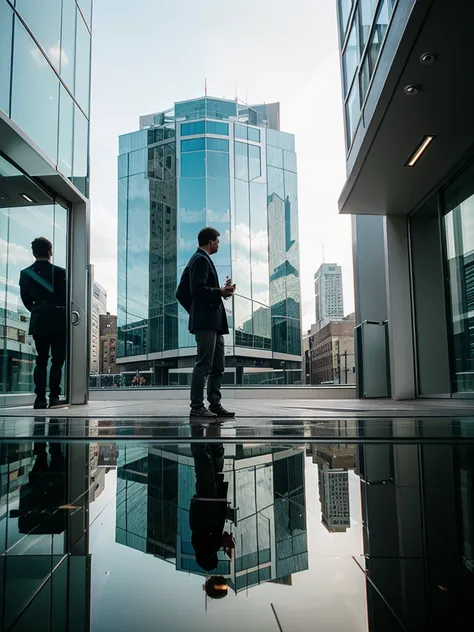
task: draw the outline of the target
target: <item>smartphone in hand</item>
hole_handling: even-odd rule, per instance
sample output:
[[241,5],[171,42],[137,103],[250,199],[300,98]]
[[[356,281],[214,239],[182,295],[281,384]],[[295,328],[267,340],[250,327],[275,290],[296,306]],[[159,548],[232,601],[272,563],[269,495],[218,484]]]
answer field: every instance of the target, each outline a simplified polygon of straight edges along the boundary
[[236,284],[232,284],[232,280],[230,277],[226,277],[226,280],[225,287],[233,291],[231,292],[234,293],[236,288]]

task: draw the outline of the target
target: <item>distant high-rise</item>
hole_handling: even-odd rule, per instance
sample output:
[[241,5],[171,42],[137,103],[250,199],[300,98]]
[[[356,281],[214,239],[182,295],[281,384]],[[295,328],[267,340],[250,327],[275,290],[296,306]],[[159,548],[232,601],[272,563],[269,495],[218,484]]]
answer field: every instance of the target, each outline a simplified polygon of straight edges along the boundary
[[107,313],[107,292],[98,282],[94,281],[93,284],[92,295],[91,334],[91,365],[90,367],[91,373],[97,373],[100,367],[99,356],[100,341],[99,322],[100,321],[99,316]]
[[339,265],[331,263],[323,263],[314,276],[315,286],[316,323],[318,331],[332,321],[337,320],[342,320],[344,316],[342,279],[342,269]]
[[349,484],[348,486],[349,475],[347,469],[332,469],[326,464],[322,465],[318,463],[319,477],[319,487],[322,517],[322,522],[327,529],[331,532],[343,532],[350,528],[350,515]]
[[111,373],[117,372],[116,359],[117,325],[117,319],[116,315],[108,314],[100,314],[99,319],[99,370],[100,374]]

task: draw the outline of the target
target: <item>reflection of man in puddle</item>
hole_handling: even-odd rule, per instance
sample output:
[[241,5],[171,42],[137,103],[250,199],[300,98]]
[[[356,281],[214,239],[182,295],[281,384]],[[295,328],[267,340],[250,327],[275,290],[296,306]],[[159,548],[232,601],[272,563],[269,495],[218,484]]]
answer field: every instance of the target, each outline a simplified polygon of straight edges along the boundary
[[[231,559],[234,542],[232,535],[224,531],[227,511],[227,502],[228,482],[224,481],[223,469],[224,463],[224,447],[222,443],[192,443],[191,448],[195,466],[196,484],[196,493],[191,500],[190,513],[190,526],[192,534],[192,543],[199,566],[207,572],[215,571],[218,566],[218,551],[222,549]],[[211,598],[218,599],[225,597],[228,592],[226,581],[222,575],[217,574],[209,577],[206,582],[205,587],[206,594]],[[192,438],[204,437],[204,428],[201,424],[191,423]],[[220,436],[220,424],[211,423],[207,430],[207,436]]]
[[[45,534],[59,534],[65,531],[66,525],[66,515],[63,509],[66,497],[66,460],[63,453],[63,444],[56,441],[48,441],[48,437],[44,436],[40,441],[35,440],[34,449],[35,461],[28,478],[28,482],[20,488],[19,509],[10,511],[10,518],[18,518],[18,527],[19,533],[36,535]],[[49,425],[49,438],[58,437],[59,433],[59,425],[51,421]],[[41,435],[41,422],[43,419],[43,433],[44,431],[44,418],[35,418],[35,434]]]
[[36,261],[30,266],[21,271],[20,282],[20,292],[23,303],[27,310],[31,312],[29,334],[33,336],[37,352],[36,365],[34,372],[34,377],[36,398],[34,408],[47,408],[46,392],[48,359],[51,352],[51,366],[49,378],[49,408],[59,404],[61,374],[65,359],[66,343],[66,270],[51,263],[52,253],[52,243],[44,237],[38,237],[31,243],[32,251]]

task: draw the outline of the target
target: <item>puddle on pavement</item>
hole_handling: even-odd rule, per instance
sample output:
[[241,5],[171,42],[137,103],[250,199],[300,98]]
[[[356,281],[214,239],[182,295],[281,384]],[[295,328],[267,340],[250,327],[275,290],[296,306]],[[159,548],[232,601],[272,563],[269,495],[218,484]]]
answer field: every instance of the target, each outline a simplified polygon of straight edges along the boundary
[[214,443],[161,444],[157,442],[57,442],[53,438],[1,444],[0,557],[1,630],[11,630],[172,631],[197,630],[321,631],[348,632],[437,629],[441,626],[472,622],[473,564],[474,445],[337,444],[220,444],[217,428],[207,430]]

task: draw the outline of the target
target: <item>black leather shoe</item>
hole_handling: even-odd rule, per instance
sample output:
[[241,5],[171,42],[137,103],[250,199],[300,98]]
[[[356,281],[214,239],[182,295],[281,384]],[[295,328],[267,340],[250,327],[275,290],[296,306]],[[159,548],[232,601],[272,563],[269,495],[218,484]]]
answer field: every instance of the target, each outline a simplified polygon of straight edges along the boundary
[[202,408],[195,409],[191,409],[190,413],[190,417],[209,418],[216,418],[217,416],[215,413],[211,412],[204,406],[200,407]]
[[50,395],[49,402],[49,408],[52,408],[57,406],[60,405],[60,401],[59,397],[51,397]]
[[42,397],[36,397],[34,404],[34,409],[45,409],[48,407],[46,398]]
[[213,413],[218,417],[224,417],[231,418],[235,417],[235,412],[228,411],[219,404],[219,405],[209,407],[209,410]]

